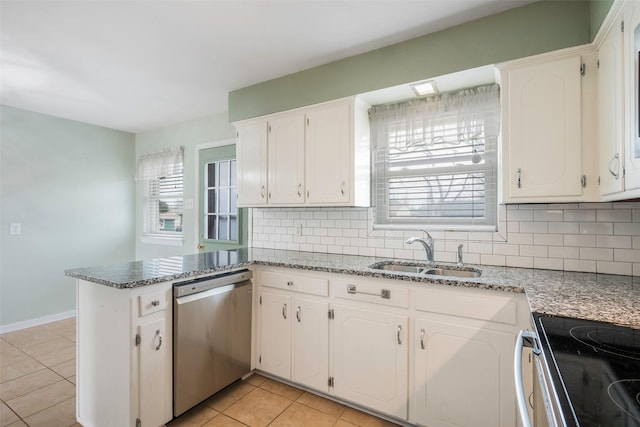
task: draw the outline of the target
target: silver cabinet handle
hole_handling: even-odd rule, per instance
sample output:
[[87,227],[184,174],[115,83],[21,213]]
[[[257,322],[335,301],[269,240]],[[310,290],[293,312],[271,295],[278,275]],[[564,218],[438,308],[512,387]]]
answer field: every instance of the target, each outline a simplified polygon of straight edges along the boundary
[[298,197],[302,197],[302,185],[300,182],[297,187],[297,193]]
[[263,186],[262,184],[260,191],[261,198],[264,198],[265,196],[264,192],[265,188],[264,184]]
[[156,337],[158,337],[159,341],[159,342],[155,349],[157,351],[159,351],[162,345],[163,341],[162,336],[160,332],[160,330],[156,330]]
[[518,168],[516,172],[517,180],[517,188],[522,188],[521,177],[521,168]]
[[154,300],[151,302],[151,306],[156,307],[160,305],[160,301],[158,300]]
[[357,291],[356,286],[357,285],[351,284],[347,284],[347,293],[350,294],[361,294],[375,296],[379,296],[384,299],[390,299],[390,289],[381,289],[380,293],[379,294],[368,292],[361,291]]
[[425,348],[424,338],[425,334],[425,330],[423,329],[421,329],[420,334],[420,346],[423,351]]
[[397,330],[397,342],[400,346],[402,344],[401,340],[401,336],[402,326],[400,325],[398,325]]
[[[616,153],[615,155],[610,161],[608,165],[608,169],[611,174],[616,180],[619,179],[620,172],[620,168],[619,153]],[[612,169],[612,165],[613,163],[613,167]]]
[[296,310],[296,317],[298,322],[301,322],[300,311],[301,311],[301,307],[299,305]]
[[287,281],[287,285],[288,287],[292,287],[294,283],[292,282],[294,281]]
[[287,304],[285,304],[287,303],[283,304],[282,313],[283,318],[286,319],[287,319],[286,312]]
[[345,186],[345,182],[343,180],[340,187],[340,193],[343,197],[345,195],[344,186]]

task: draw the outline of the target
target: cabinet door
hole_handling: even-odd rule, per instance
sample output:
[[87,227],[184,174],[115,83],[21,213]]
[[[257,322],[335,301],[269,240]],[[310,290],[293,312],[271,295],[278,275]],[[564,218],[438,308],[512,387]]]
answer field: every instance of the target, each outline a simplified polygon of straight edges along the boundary
[[293,309],[295,313],[292,318],[293,326],[292,371],[292,381],[296,382],[317,390],[328,392],[329,362],[329,333],[328,302],[295,297]]
[[626,109],[626,130],[625,139],[626,143],[625,152],[625,190],[633,190],[640,189],[640,82],[640,4],[636,2],[629,2],[624,11],[625,23],[624,47],[625,51],[625,81],[626,87],[625,91],[626,97],[625,103]]
[[166,328],[166,319],[163,317],[140,324],[138,328],[138,333],[140,337],[139,356],[139,415],[142,425],[149,426],[162,426],[171,419],[171,399],[170,396],[167,409],[167,391],[172,389],[171,381],[167,379],[166,372],[171,369],[171,351],[168,347]]
[[268,147],[268,157],[269,161],[268,170],[269,204],[304,204],[304,139],[305,135],[304,120],[304,113],[288,113],[269,120]]
[[624,190],[622,175],[623,153],[622,147],[623,137],[623,35],[620,29],[620,21],[610,29],[598,52],[598,94],[599,116],[599,162],[600,194],[607,195],[619,192]]
[[416,419],[419,425],[434,427],[464,426],[469,427],[511,427],[516,425],[516,405],[512,366],[514,338],[508,333],[462,326],[451,323],[415,318],[415,375]]
[[306,160],[306,180],[308,200],[308,204],[346,204],[350,202],[352,179],[352,155],[353,149],[351,104],[347,102],[332,104],[310,109],[307,113]]
[[396,417],[407,420],[408,374],[407,326],[408,317],[373,310],[359,309],[346,306],[336,305],[334,309],[335,316],[332,325],[332,366],[334,382],[334,392],[336,396]]
[[287,379],[291,379],[291,323],[290,319],[291,307],[291,297],[284,295],[276,294],[268,292],[262,292],[261,296],[260,319],[261,330],[260,339],[260,348],[259,367],[266,372]]
[[528,198],[542,197],[546,199],[551,197],[566,198],[582,196],[581,103],[581,77],[580,72],[581,58],[577,56],[520,68],[508,72],[507,87],[508,95],[507,110],[508,123],[505,142],[506,166],[504,173],[506,196],[506,202]]
[[260,121],[237,126],[236,157],[237,155],[237,180],[238,202],[238,206],[259,206],[267,204],[267,121]]

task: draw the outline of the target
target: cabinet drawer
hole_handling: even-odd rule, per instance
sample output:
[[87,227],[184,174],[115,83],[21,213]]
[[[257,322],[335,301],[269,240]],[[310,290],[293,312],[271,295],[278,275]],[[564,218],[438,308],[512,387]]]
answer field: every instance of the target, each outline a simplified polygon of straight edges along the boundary
[[320,296],[328,296],[328,280],[326,279],[293,274],[283,273],[271,271],[264,271],[261,275],[261,286],[290,290]]
[[408,308],[409,304],[409,290],[406,288],[389,286],[392,284],[383,282],[360,280],[340,280],[331,280],[331,292],[337,297],[352,300],[397,307]]
[[512,296],[498,295],[480,295],[474,292],[458,292],[439,290],[427,290],[421,291],[419,290],[415,292],[415,300],[416,310],[421,311],[495,322],[500,323],[514,325],[517,323],[517,303]]
[[159,291],[157,292],[151,293],[139,296],[139,308],[141,317],[155,312],[163,310],[167,308],[168,300],[168,291]]

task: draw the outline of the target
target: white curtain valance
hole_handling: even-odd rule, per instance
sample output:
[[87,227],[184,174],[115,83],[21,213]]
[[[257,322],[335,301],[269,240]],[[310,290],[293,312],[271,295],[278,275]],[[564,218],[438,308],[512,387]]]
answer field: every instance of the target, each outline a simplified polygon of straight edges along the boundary
[[160,152],[152,153],[147,153],[140,155],[137,162],[136,175],[136,180],[151,180],[182,173],[183,171],[184,147],[166,149]]

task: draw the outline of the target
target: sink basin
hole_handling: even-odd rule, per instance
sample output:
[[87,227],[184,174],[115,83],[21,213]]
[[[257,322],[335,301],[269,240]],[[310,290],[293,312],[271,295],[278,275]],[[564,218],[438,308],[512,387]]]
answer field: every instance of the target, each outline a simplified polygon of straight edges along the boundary
[[404,273],[409,273],[425,275],[433,275],[454,277],[469,278],[478,277],[482,275],[480,270],[468,268],[461,268],[457,269],[438,266],[433,266],[420,263],[400,263],[391,261],[389,262],[381,262],[370,265],[369,268],[377,270]]
[[370,268],[388,271],[404,272],[409,273],[422,273],[426,268],[423,266],[406,265],[398,264],[386,263],[379,266],[373,266]]
[[431,269],[425,269],[421,274],[432,275],[437,275],[459,277],[463,277],[468,278],[479,277],[481,274],[481,272],[476,270],[455,270],[439,268],[435,268]]

